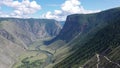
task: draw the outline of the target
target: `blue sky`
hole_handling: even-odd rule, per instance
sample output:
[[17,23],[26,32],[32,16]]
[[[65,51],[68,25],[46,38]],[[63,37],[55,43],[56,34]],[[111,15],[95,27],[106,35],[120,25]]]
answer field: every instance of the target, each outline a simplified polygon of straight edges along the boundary
[[61,20],[65,20],[67,16],[67,15],[79,13],[80,15],[81,13],[84,14],[91,13],[100,12],[100,11],[116,7],[119,7],[120,5],[120,0],[0,0],[0,17],[10,17],[25,18],[45,18],[52,19]]

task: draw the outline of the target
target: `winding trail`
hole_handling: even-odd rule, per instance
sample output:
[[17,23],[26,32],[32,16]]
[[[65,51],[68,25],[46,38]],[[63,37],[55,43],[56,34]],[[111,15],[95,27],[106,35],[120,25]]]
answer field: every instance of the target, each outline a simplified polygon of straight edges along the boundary
[[[119,68],[120,66],[120,64],[117,63],[110,60],[108,57],[104,56],[103,56],[105,59],[111,63],[116,64]],[[98,54],[96,54],[97,60],[97,68],[99,68],[100,60],[100,55]]]
[[114,62],[109,59],[108,57],[104,56],[105,59],[110,62],[117,65],[119,68],[120,66],[120,64]]
[[99,68],[100,60],[100,55],[98,54],[96,54],[97,60],[97,68]]

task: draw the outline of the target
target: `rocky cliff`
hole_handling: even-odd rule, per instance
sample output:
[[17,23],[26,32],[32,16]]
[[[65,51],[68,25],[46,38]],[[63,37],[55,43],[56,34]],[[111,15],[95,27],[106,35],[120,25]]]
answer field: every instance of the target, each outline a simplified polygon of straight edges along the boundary
[[[115,13],[119,12],[115,10],[117,9],[110,9],[110,12],[109,10],[107,11],[102,12],[98,13],[90,14],[77,14],[69,15],[66,20],[62,30],[60,32],[55,38],[47,42],[46,43],[50,44],[57,40],[63,40],[68,43],[70,41],[78,35],[81,35],[82,36],[87,33],[92,29],[97,26],[101,24],[99,23],[103,24],[100,26],[103,26],[107,24],[107,21],[114,17],[114,13]],[[110,13],[115,12],[112,14]],[[113,17],[108,17],[111,16]]]
[[[120,54],[117,52],[120,52],[119,45],[120,47],[120,36],[119,38],[120,32],[120,8],[115,8],[113,9],[112,9],[100,12],[101,13],[89,14],[77,14],[68,16],[67,20],[64,27],[63,28],[60,33],[56,38],[64,40],[69,42],[69,43],[61,47],[61,49],[56,53],[58,53],[55,59],[56,61],[54,62],[57,62],[59,58],[61,58],[62,55],[62,61],[58,62],[54,67],[55,68],[91,68],[119,68],[120,63]],[[66,49],[69,50],[65,53]],[[65,52],[59,52],[63,50]],[[97,57],[97,59],[95,58]],[[99,60],[98,58],[99,56]],[[97,53],[97,56],[96,55]]]
[[53,38],[52,37],[56,36],[60,32],[61,28],[60,24],[57,21],[49,19],[26,19],[10,18],[0,18],[0,68],[11,68],[12,65],[17,61],[17,57],[21,55],[21,54],[26,52],[26,50],[30,44],[38,39],[44,39],[49,37]]
[[[3,32],[3,33],[7,32],[13,35],[14,36],[15,36],[21,40],[26,44],[28,45],[33,41],[37,39],[43,39],[47,37],[53,37],[57,35],[58,35],[58,34],[60,31],[62,27],[61,26],[58,21],[47,19],[21,19],[7,18],[8,19],[4,18],[2,18],[0,19],[1,24],[0,22],[2,28],[3,28],[5,32]],[[2,32],[1,33],[2,35]]]

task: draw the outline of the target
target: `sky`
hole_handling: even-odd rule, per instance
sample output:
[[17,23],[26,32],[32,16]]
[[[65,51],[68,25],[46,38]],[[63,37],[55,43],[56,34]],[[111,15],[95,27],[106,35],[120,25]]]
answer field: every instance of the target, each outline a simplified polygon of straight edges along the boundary
[[68,15],[75,14],[83,14],[94,13],[102,11],[108,9],[118,7],[120,7],[120,0],[0,0],[0,17],[7,17],[24,18],[40,18],[55,19],[59,21],[64,21]]

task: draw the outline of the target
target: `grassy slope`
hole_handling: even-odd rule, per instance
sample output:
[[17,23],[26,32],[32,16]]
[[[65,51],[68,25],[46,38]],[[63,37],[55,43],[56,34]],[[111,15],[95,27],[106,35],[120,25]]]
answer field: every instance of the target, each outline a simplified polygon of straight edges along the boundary
[[[41,63],[44,63],[46,58],[47,58],[46,54],[42,53],[41,53],[38,51],[28,51],[26,52],[17,58],[19,58],[19,60],[15,65],[14,63],[13,68],[18,68],[19,67],[24,68],[26,67],[22,67],[20,66],[24,65],[23,61],[28,61],[29,63],[36,62],[34,61],[40,60]],[[28,65],[30,66],[31,64]],[[26,65],[25,64],[25,66],[26,66]]]
[[[47,19],[25,19],[9,18],[0,18],[0,41],[1,39],[0,44],[0,50],[1,48],[0,55],[0,68],[6,68],[10,67],[15,63],[16,63],[15,68],[20,65],[22,65],[21,61],[28,57],[29,59],[27,59],[31,62],[40,62],[36,60],[42,60],[42,61],[46,59],[47,58],[46,55],[47,54],[41,53],[38,51],[27,51],[23,50],[28,47],[27,46],[22,40],[22,39],[19,38],[17,34],[18,33],[22,35],[25,35],[25,37],[28,36],[26,37],[31,37],[31,35],[29,35],[29,32],[24,30],[25,29],[21,29],[24,28],[19,25],[23,25],[26,26],[24,25],[26,22],[27,20],[28,22],[32,29],[34,24],[34,23],[38,22],[41,27],[44,24],[46,24],[46,27],[44,28],[48,29],[49,33],[50,32],[52,33],[49,35],[54,36],[55,36],[55,33],[51,32],[54,30],[55,31],[56,29],[55,28],[61,29],[61,28],[57,22],[58,21]],[[44,47],[43,43],[42,45],[43,39],[42,41],[40,40],[35,40],[28,49],[35,50],[36,50],[35,47],[38,46],[42,46],[41,50],[42,49],[47,50],[46,47]],[[25,53],[20,56],[18,56],[22,53],[24,52]],[[27,24],[28,28],[30,27]],[[30,57],[32,56],[32,58],[29,58]],[[6,61],[3,60],[7,59],[6,60]],[[21,24],[22,23],[24,24]]]
[[58,49],[56,50],[55,57],[56,63],[57,63],[73,52],[74,52],[74,49],[78,48],[78,46],[74,46],[79,43],[79,45],[82,45],[91,38],[93,37],[96,32],[104,27],[108,24],[107,19],[108,21],[108,16],[111,15],[112,12],[117,13],[115,12],[119,12],[115,10],[117,9],[114,10],[115,9],[110,10],[103,12],[92,14],[76,14],[68,16],[68,17],[64,26],[59,35],[52,40],[53,42],[55,38],[60,39],[64,39],[61,41],[66,42],[66,40],[72,40],[66,44],[61,44],[63,43],[58,41],[60,40],[58,40],[55,42],[53,43],[60,43],[55,45],[54,46],[54,47],[58,46]]
[[1,36],[0,37],[0,68],[8,68],[12,67],[12,63],[13,64],[17,61],[17,57],[22,54],[24,53],[22,52],[27,52],[25,50],[18,45],[8,40]]
[[[104,68],[119,68],[119,66],[115,64],[117,63],[120,64],[119,62],[120,62],[119,60],[120,60],[120,55],[119,54],[120,53],[120,46],[117,47],[113,49],[110,53],[106,55],[99,54],[100,55],[99,67],[102,67],[103,68],[104,67]],[[98,63],[97,60],[98,60],[96,55],[87,61],[86,63],[85,62],[83,66],[84,66],[84,68],[88,68],[91,67],[91,68],[96,68],[97,65]],[[107,60],[104,56],[106,56],[110,61]],[[110,62],[110,61],[112,61]]]
[[[99,30],[95,30],[97,31],[97,33],[93,31],[94,32],[90,33],[90,34],[94,33],[93,34],[91,38],[88,39],[90,40],[85,41],[87,39],[82,40],[84,41],[84,44],[81,45],[80,41],[78,40],[75,41],[77,42],[74,41],[72,46],[74,46],[73,48],[75,52],[66,58],[61,62],[54,66],[54,68],[68,68],[72,67],[77,68],[82,65],[88,60],[94,56],[96,52],[97,53],[103,54],[103,51],[105,55],[111,54],[110,53],[111,51],[115,51],[113,50],[120,45],[119,41],[120,39],[119,35],[120,33],[119,29],[120,30],[119,24],[120,26],[120,22],[119,18],[120,20],[119,13],[119,7],[117,11],[116,8],[114,11],[110,11],[108,12],[109,14],[113,13],[112,15],[107,22],[110,24],[106,26]],[[115,54],[115,55],[117,58],[116,57],[117,61],[120,55],[119,54]],[[106,18],[108,17],[107,15]],[[89,33],[88,36],[89,38]],[[108,49],[107,51],[105,50]],[[109,55],[108,57],[110,57]]]
[[8,25],[7,23],[9,22],[7,21],[1,21],[1,18],[0,20],[0,68],[8,68],[12,67],[13,64],[17,61],[17,57],[23,53],[26,52],[24,48],[22,46],[23,44],[19,41],[18,40],[18,39],[14,37],[11,33],[10,34],[8,30],[8,32],[3,28],[7,27],[5,28],[9,27],[7,26],[8,27],[4,26],[5,24]]

